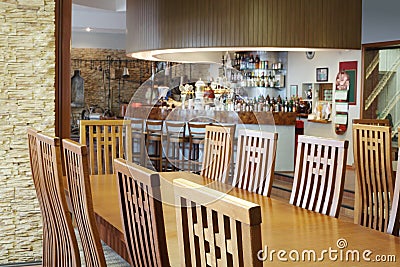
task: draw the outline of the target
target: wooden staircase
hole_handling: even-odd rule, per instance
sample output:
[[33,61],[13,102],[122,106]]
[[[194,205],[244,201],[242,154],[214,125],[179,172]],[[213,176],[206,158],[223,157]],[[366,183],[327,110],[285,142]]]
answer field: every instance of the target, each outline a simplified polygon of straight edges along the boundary
[[[400,57],[398,57],[391,66],[388,71],[382,72],[383,76],[367,98],[366,97],[364,109],[368,110],[377,98],[387,86],[389,82],[397,71],[400,66]],[[400,90],[397,90],[396,94],[392,97],[383,110],[379,112],[378,119],[385,119],[395,107],[400,100]],[[365,74],[365,78],[366,80],[371,77],[371,75],[376,68],[379,68],[380,54],[378,53],[373,59],[370,63],[366,69]],[[400,118],[393,124],[392,133],[392,139],[396,135],[398,127],[400,126]]]

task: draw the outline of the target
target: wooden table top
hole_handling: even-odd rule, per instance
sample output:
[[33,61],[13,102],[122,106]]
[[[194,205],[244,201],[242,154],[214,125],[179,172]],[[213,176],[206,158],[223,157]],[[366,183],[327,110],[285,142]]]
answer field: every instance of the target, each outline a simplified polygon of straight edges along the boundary
[[[183,178],[201,184],[206,184],[213,188],[261,205],[262,217],[261,227],[264,250],[268,250],[268,259],[264,262],[264,266],[279,266],[283,263],[278,257],[276,251],[283,250],[282,258],[285,258],[296,266],[309,265],[319,266],[323,264],[341,266],[345,265],[354,266],[379,265],[377,255],[381,259],[388,258],[395,254],[396,262],[400,261],[400,238],[364,227],[303,209],[278,200],[252,193],[207,179],[197,175],[184,172],[162,172],[161,187],[168,248],[171,266],[180,266],[179,259],[179,250],[176,229],[176,223],[172,182],[175,178]],[[122,232],[116,177],[112,175],[91,176],[92,194],[95,212],[113,225]],[[308,261],[308,251],[315,252],[316,261]],[[296,257],[296,250],[299,254],[300,262],[294,262],[289,256]],[[385,262],[383,266],[399,266],[394,262]],[[352,255],[360,255],[360,260],[352,261]],[[346,263],[346,254],[351,260]],[[302,254],[306,256],[306,260],[302,260]],[[348,245],[342,249],[342,244]],[[363,259],[363,252],[366,259]],[[271,255],[273,260],[269,259]]]

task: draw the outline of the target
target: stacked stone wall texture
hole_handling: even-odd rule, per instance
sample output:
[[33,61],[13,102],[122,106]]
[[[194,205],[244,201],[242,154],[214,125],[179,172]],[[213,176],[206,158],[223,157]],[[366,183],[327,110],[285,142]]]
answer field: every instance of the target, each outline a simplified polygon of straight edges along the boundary
[[[71,53],[71,78],[74,74],[74,70],[80,70],[81,76],[84,80],[84,86],[85,106],[97,105],[105,109],[110,107],[115,116],[120,116],[120,104],[129,103],[137,88],[151,76],[152,62],[148,61],[137,60],[126,57],[125,50],[86,48],[72,48]],[[83,108],[72,108],[72,123],[76,123],[76,119],[80,119],[81,113]],[[126,78],[121,78],[124,67],[127,67],[130,76]]]
[[42,246],[42,226],[40,212],[31,176],[28,151],[26,130],[29,125],[49,134],[54,134],[55,110],[55,22],[55,0],[6,0],[0,2],[0,133],[0,260],[0,264],[15,262],[23,262],[35,260],[41,260]]

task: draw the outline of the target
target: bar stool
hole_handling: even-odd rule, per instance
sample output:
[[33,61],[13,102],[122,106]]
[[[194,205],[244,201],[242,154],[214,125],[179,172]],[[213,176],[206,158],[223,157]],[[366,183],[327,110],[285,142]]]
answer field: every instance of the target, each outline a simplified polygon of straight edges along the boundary
[[[210,125],[210,123],[190,122],[188,122],[189,140],[189,168],[191,172],[200,173],[201,168],[202,164],[202,155],[204,147],[205,133],[205,129],[207,125]],[[200,151],[201,149],[202,153],[200,155]]]
[[145,164],[144,157],[145,140],[144,129],[144,120],[140,118],[130,118],[131,124],[131,128],[132,132],[131,136],[132,140],[132,162],[136,163],[140,165],[144,165]]
[[146,120],[146,140],[147,162],[151,163],[151,167],[158,171],[162,171],[162,166],[163,166],[162,162],[163,158],[162,149],[163,124],[163,120]]
[[167,139],[166,146],[166,160],[167,158],[165,169],[170,169],[173,171],[180,170],[184,170],[186,160],[185,156],[185,152],[187,139],[186,138],[186,122],[179,122],[165,121],[166,131],[166,135]]

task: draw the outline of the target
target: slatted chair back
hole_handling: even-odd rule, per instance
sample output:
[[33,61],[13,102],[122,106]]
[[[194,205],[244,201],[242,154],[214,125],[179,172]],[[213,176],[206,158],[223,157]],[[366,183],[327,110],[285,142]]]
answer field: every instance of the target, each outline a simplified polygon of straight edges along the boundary
[[37,133],[37,148],[40,176],[40,185],[42,189],[44,209],[47,215],[47,225],[44,232],[45,238],[51,251],[43,255],[48,258],[42,262],[49,266],[58,266],[62,267],[77,266],[81,266],[79,252],[76,237],[74,231],[70,214],[68,210],[63,184],[61,160],[60,142],[59,138]]
[[46,192],[44,192],[45,189],[43,184],[43,179],[41,179],[37,141],[37,135],[39,131],[32,128],[28,128],[27,131],[29,152],[32,177],[39,204],[42,217],[43,231],[42,261],[43,266],[50,266],[52,262],[52,247],[51,238],[49,238],[49,219],[48,217],[50,212],[48,209],[46,198]]
[[339,214],[343,194],[348,148],[348,140],[343,141],[302,135],[298,137],[297,152],[293,185],[290,200],[290,204],[337,218]]
[[389,216],[394,189],[394,184],[391,154],[391,131],[389,126],[377,126],[371,125],[353,124],[353,147],[357,181],[356,185],[355,208],[355,223],[383,232],[387,231],[389,220]]
[[[394,189],[393,199],[389,219],[389,223],[387,232],[396,236],[400,236],[400,165],[398,162],[397,167]],[[400,147],[398,150],[398,156],[400,156]],[[399,130],[397,131],[400,131],[400,127]]]
[[82,245],[86,266],[101,267],[106,266],[106,263],[102,246],[96,224],[93,207],[91,189],[89,175],[89,169],[87,153],[87,147],[74,141],[67,139],[62,140],[64,157],[63,156],[68,184],[69,197],[72,205],[72,210],[74,214],[78,230]]
[[353,119],[353,124],[364,124],[369,125],[386,126],[390,126],[390,123],[388,119]]
[[128,163],[122,159],[115,159],[115,171],[118,179],[120,206],[126,246],[130,260],[131,266],[170,266],[166,241],[163,212],[160,189],[160,178],[158,173],[145,168],[133,163]]
[[[31,128],[28,128],[27,131],[28,140],[28,144],[30,160],[31,169],[32,173],[32,177],[38,200],[40,207],[43,219],[44,221],[46,217],[46,213],[43,210],[43,204],[44,206],[43,199],[43,194],[42,189],[43,191],[43,185],[41,185],[39,161],[38,157],[37,144],[37,134],[40,132],[35,129]],[[45,226],[45,222],[44,225],[42,226]]]
[[183,179],[175,179],[173,183],[175,196],[178,242],[182,266],[262,266],[262,261],[257,259],[257,253],[261,248],[261,209],[259,205],[226,194],[191,182]]
[[201,172],[200,174],[204,177],[212,179],[226,183],[228,182],[228,178],[230,170],[230,164],[233,147],[234,129],[233,127],[206,126],[206,131],[205,135],[203,159]]
[[131,124],[129,120],[80,120],[80,143],[88,146],[88,150],[90,163],[90,174],[94,175],[99,174],[109,174],[113,173],[113,163],[115,158],[125,158],[130,161],[132,160],[131,137]]
[[42,197],[39,178],[40,174],[38,158],[37,147],[37,135],[39,131],[35,129],[31,128],[28,128],[27,130],[28,144],[30,160],[32,175],[33,180],[36,192],[38,196],[39,202],[40,205],[42,202]]
[[238,142],[236,156],[234,176],[233,181],[233,185],[265,196],[270,196],[272,186],[275,164],[276,152],[278,133],[274,133],[261,131],[243,129],[238,132]]
[[356,170],[356,178],[355,211],[354,222],[367,227],[384,232],[386,232],[389,220],[390,204],[392,200],[394,183],[393,176],[391,153],[391,131],[389,126],[377,126],[371,125],[353,124],[353,151]]
[[228,176],[229,176],[228,180],[232,183],[234,174],[235,162],[234,163],[235,159],[234,156],[237,155],[233,152],[236,151],[237,143],[237,139],[235,138],[236,134],[236,124],[232,123],[228,123],[212,122],[211,125],[214,126],[227,127],[231,127],[232,145],[232,153],[230,163],[230,171]]

